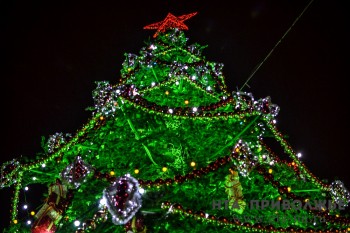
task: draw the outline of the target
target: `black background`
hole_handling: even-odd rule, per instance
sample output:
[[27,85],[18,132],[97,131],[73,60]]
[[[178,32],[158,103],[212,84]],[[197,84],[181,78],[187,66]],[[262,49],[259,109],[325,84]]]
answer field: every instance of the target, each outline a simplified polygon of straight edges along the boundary
[[[278,1],[258,0],[251,1],[195,0],[112,1],[108,2],[96,1],[12,1],[1,2],[1,54],[3,58],[1,64],[2,130],[1,163],[20,156],[32,157],[41,150],[41,139],[57,132],[74,133],[92,116],[85,108],[93,105],[91,92],[96,87],[95,81],[107,80],[113,84],[117,82],[125,53],[138,53],[144,43],[155,31],[143,30],[143,26],[160,21],[170,12],[177,16],[197,11],[198,15],[185,22],[190,30],[185,32],[190,42],[209,46],[204,51],[207,60],[224,63],[224,75],[230,91],[240,89],[256,66],[262,61],[310,1],[282,0]],[[303,154],[302,160],[315,175],[330,182],[340,178],[350,189],[349,164],[349,113],[348,90],[350,42],[349,29],[350,10],[345,1],[314,0],[310,6],[253,77],[244,91],[252,92],[256,99],[271,96],[273,102],[280,106],[281,110],[277,118],[277,125],[282,133],[289,136],[289,141],[294,150]],[[9,202],[12,189],[0,190],[1,225],[7,224],[9,220]]]

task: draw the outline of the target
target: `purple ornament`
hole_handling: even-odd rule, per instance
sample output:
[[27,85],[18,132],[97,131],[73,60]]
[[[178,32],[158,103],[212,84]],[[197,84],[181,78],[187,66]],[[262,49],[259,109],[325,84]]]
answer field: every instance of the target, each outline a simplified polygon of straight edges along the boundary
[[330,187],[330,191],[332,196],[333,201],[338,204],[346,207],[350,202],[350,193],[345,187],[343,182],[339,180],[335,180],[335,181],[331,183]]
[[112,216],[112,222],[116,225],[120,225],[125,224],[132,219],[132,218],[141,207],[142,205],[141,195],[139,192],[139,184],[137,180],[129,175],[125,175],[120,177],[110,186],[103,191],[103,197],[106,201],[106,203],[108,210]]
[[278,115],[280,108],[276,104],[272,104],[271,100],[272,99],[268,96],[264,98],[254,102],[254,106],[255,110],[259,111],[265,114],[270,114],[274,117],[276,117]]
[[84,162],[80,156],[77,156],[74,162],[66,167],[61,173],[62,180],[70,185],[75,186],[73,187],[78,188],[85,179],[86,176],[93,170],[92,166]]

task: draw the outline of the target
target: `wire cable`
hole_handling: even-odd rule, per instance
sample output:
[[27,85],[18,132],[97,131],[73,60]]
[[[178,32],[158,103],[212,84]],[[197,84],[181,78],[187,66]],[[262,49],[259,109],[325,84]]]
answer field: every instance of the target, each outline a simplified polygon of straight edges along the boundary
[[275,45],[267,55],[255,68],[251,74],[243,85],[240,89],[240,92],[246,86],[250,87],[249,86],[248,83],[259,69],[264,63],[271,55],[273,52],[282,41],[287,35],[291,30],[293,26],[294,26],[304,13],[307,10],[314,0],[311,0],[303,10],[300,14],[294,21],[292,24],[284,34],[281,38]]

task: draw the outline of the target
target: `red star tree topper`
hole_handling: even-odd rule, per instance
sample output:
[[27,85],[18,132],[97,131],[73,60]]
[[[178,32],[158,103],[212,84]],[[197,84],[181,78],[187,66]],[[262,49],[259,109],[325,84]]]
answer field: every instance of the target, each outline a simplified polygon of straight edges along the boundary
[[159,22],[148,25],[143,28],[146,29],[155,29],[157,30],[155,34],[153,36],[154,38],[157,37],[160,32],[165,32],[166,29],[175,28],[182,30],[188,30],[188,28],[184,23],[186,20],[196,15],[198,13],[196,12],[188,14],[184,15],[182,15],[177,17],[170,13],[168,13],[168,14],[164,20]]

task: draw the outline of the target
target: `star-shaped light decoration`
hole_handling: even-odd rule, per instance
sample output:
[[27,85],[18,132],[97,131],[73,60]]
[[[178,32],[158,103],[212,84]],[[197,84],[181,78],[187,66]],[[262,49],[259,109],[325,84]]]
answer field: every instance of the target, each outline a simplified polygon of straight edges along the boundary
[[184,21],[192,17],[198,13],[196,12],[184,15],[182,15],[177,17],[170,13],[168,13],[168,14],[164,20],[159,22],[148,25],[143,28],[146,29],[155,29],[157,30],[153,37],[156,38],[160,32],[165,32],[166,29],[171,29],[176,28],[182,30],[188,30],[188,28],[184,23]]

